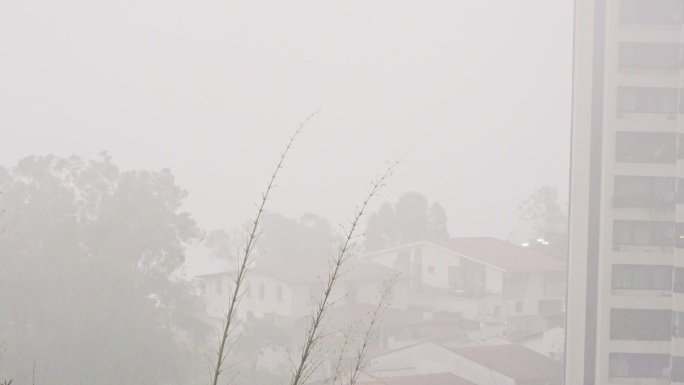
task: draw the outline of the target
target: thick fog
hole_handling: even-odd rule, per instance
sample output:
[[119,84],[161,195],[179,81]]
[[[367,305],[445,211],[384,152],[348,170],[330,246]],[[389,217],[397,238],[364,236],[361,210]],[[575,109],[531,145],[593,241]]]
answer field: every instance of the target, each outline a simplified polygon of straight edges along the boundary
[[573,2],[530,0],[515,2],[374,2],[178,1],[109,2],[40,0],[0,3],[0,271],[0,384],[336,384],[426,384],[561,383],[563,376],[564,328],[573,53]]

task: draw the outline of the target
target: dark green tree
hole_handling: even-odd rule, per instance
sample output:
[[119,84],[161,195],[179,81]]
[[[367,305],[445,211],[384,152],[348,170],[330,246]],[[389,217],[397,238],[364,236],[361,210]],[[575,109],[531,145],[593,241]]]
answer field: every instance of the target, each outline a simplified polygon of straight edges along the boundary
[[5,212],[0,218],[0,227],[6,230],[0,238],[0,341],[6,340],[6,350],[0,365],[0,377],[13,378],[18,383],[30,383],[34,366],[41,385],[60,384],[163,384],[188,383],[196,365],[190,348],[200,341],[206,327],[196,318],[198,302],[188,284],[175,275],[185,258],[185,246],[201,237],[200,231],[188,213],[182,211],[181,204],[187,193],[177,186],[170,171],[120,171],[104,153],[98,160],[85,160],[78,157],[62,158],[54,156],[25,158],[12,168],[0,168],[0,179],[4,192],[0,198]]
[[448,238],[446,210],[437,202],[433,202],[430,206],[425,195],[415,192],[408,192],[401,195],[395,205],[385,202],[378,210],[369,216],[363,245],[366,252],[427,239],[437,239]]

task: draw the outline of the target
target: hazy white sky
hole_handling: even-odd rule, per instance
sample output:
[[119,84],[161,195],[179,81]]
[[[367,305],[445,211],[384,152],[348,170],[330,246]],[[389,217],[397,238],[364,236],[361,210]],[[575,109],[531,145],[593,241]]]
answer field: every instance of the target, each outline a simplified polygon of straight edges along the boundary
[[294,217],[306,211],[322,214],[334,222],[345,221],[363,197],[370,180],[384,169],[384,161],[408,153],[380,200],[395,200],[403,191],[416,190],[446,207],[452,235],[490,235],[504,238],[512,231],[523,231],[516,206],[538,186],[555,185],[567,190],[570,119],[572,0],[466,1],[341,1],[37,0],[0,2],[0,165],[14,165],[18,159],[31,154],[81,155],[89,158],[106,149],[121,168],[151,169],[170,168],[190,194],[186,205],[203,228],[233,227],[247,220],[286,139],[311,110],[322,109],[296,144],[269,208]]

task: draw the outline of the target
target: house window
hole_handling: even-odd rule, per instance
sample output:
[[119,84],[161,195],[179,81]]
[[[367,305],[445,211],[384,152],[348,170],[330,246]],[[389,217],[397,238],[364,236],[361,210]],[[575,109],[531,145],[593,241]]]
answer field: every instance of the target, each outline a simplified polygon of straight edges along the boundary
[[613,340],[630,340],[653,341],[665,341],[670,340],[672,327],[672,312],[668,310],[636,309],[611,309],[611,315],[610,338]]
[[677,156],[677,139],[676,134],[672,133],[629,132],[616,132],[616,138],[615,161],[623,163],[644,163],[667,164],[675,164]]
[[682,22],[681,12],[682,0],[622,0],[620,3],[620,24],[627,25],[633,24],[638,25],[676,25]]
[[563,309],[563,300],[557,299],[549,299],[545,300],[539,300],[538,304],[539,314],[551,314],[561,312]]
[[671,290],[672,284],[672,278],[673,270],[671,266],[641,265],[616,264],[612,266],[612,279],[611,281],[613,289],[642,290]]
[[259,299],[262,300],[265,298],[265,286],[263,282],[262,281],[259,285],[258,294]]
[[620,175],[615,177],[614,184],[614,189],[613,206],[618,207],[661,208],[673,209],[675,206],[676,182],[676,178],[640,176],[622,176]]
[[645,221],[615,220],[613,228],[613,245],[618,246],[622,245],[629,246],[661,246],[665,247],[674,245],[674,223],[666,221]]
[[245,298],[249,299],[251,296],[251,283],[247,282],[245,285],[245,289],[244,294]]
[[679,44],[667,43],[633,42],[623,42],[619,44],[618,53],[618,67],[621,69],[646,70],[676,70],[680,68],[680,63]]
[[610,353],[609,360],[609,375],[612,377],[651,378],[667,378],[670,365],[670,356],[667,354],[628,353]]
[[281,302],[282,302],[283,296],[283,288],[281,284],[280,283],[277,287],[276,292],[276,301]]
[[618,87],[617,92],[617,113],[644,113],[667,114],[677,114],[679,101],[679,88],[636,87]]
[[515,312],[518,313],[522,313],[523,311],[523,301],[516,301],[515,306]]
[[428,268],[428,273],[434,273],[435,269],[436,268],[432,265],[429,265]]

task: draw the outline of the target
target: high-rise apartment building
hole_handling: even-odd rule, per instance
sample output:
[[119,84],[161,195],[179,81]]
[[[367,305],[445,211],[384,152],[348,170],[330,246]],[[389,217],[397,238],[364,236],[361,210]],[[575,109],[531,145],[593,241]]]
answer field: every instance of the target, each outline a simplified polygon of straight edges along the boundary
[[571,168],[569,279],[566,357],[566,384],[684,384],[684,144],[679,133],[684,131],[684,97],[683,0],[575,0],[575,24]]

